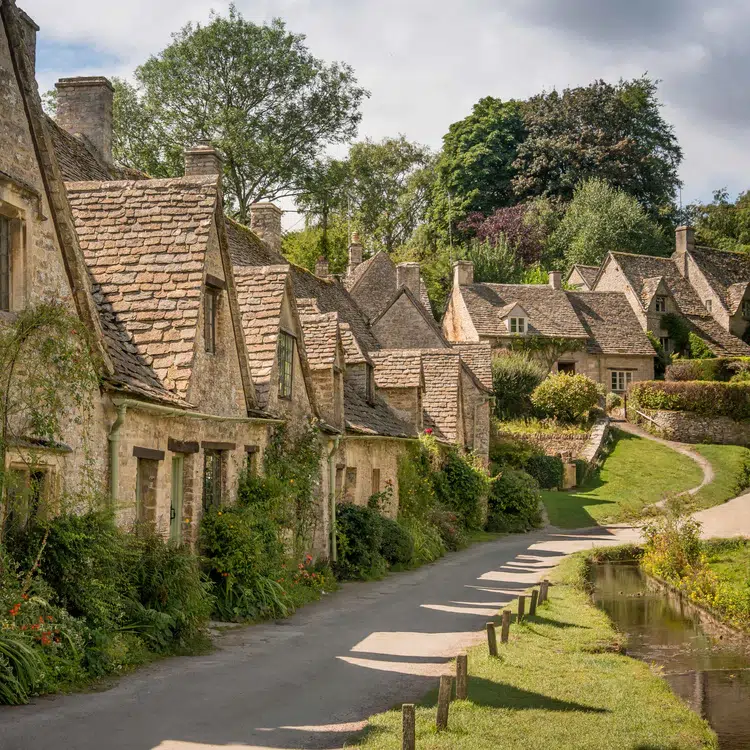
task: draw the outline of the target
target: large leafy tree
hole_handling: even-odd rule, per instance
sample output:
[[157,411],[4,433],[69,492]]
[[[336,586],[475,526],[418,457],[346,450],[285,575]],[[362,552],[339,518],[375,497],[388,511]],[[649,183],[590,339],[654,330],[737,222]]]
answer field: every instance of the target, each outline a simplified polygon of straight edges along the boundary
[[714,199],[710,204],[690,206],[688,210],[690,220],[695,224],[698,240],[701,244],[725,250],[750,252],[750,191],[740,193],[735,201],[731,201],[727,190],[719,190],[714,193]]
[[654,255],[667,255],[671,248],[671,241],[667,238],[663,227],[651,218],[641,204],[632,196],[600,179],[591,179],[582,183],[576,190],[562,220],[550,239],[550,254],[558,259],[556,265],[569,268],[574,264],[598,265],[609,251],[618,251]]
[[662,117],[657,96],[657,83],[646,77],[612,84],[599,80],[587,86],[544,93],[533,97],[524,105],[524,120],[528,133],[518,150],[512,187],[519,198],[542,196],[571,200],[579,183],[590,178],[601,178],[637,199],[654,218],[671,212],[679,180],[677,170],[683,156],[672,127]]
[[174,35],[171,45],[136,69],[136,87],[120,85],[116,113],[116,158],[123,164],[158,174],[180,174],[181,151],[199,139],[208,139],[222,150],[224,160],[225,189],[230,207],[241,221],[246,221],[250,204],[260,199],[271,200],[297,194],[321,151],[330,144],[346,142],[354,136],[360,119],[360,105],[367,92],[358,85],[350,66],[340,63],[327,64],[313,56],[305,45],[305,36],[289,32],[280,19],[260,26],[245,20],[232,4],[226,17],[215,15],[207,25],[189,24]]

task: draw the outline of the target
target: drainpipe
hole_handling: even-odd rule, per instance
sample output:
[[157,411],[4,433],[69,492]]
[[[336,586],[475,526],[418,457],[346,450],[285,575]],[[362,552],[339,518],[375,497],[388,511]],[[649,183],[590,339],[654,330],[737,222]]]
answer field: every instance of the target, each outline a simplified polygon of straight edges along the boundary
[[339,447],[340,440],[340,436],[336,436],[331,450],[328,455],[329,486],[330,519],[331,549],[331,561],[336,563],[337,559],[336,528],[336,500],[335,477],[335,455]]
[[119,404],[117,408],[117,417],[112,425],[108,436],[109,444],[110,483],[109,492],[110,503],[113,508],[116,504],[119,484],[119,455],[120,429],[124,423],[126,414],[128,408],[126,404]]

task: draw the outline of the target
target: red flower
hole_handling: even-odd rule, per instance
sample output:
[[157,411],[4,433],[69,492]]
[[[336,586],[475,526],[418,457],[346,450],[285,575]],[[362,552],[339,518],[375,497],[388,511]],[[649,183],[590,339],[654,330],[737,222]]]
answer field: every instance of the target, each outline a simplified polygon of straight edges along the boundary
[[433,432],[432,428],[428,428],[424,430],[424,432],[426,435],[430,435],[434,433]]

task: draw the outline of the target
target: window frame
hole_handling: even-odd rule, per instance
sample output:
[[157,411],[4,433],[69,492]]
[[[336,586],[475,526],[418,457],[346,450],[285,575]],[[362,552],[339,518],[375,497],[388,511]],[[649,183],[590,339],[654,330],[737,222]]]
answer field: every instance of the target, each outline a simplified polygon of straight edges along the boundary
[[[525,335],[527,331],[527,321],[525,317],[519,317],[516,316],[508,318],[508,328],[510,333],[521,335]],[[515,326],[516,330],[513,330]]]
[[707,311],[712,314],[712,301],[711,299],[707,299],[704,301],[704,305]]
[[13,272],[12,268],[13,242],[13,237],[12,220],[8,217],[0,214],[0,312],[12,312],[12,290]]
[[[633,381],[633,372],[630,370],[610,370],[610,381],[611,391],[615,393],[622,393],[626,392],[628,387]],[[619,387],[621,385],[624,387]]]
[[671,353],[671,340],[669,336],[665,337],[660,337],[659,342],[661,346],[664,353]]
[[[202,497],[202,501],[203,511],[205,512],[213,508],[221,507],[223,499],[224,490],[225,450],[204,450],[204,459],[202,479],[203,488]],[[209,461],[211,464],[211,474],[209,474]]]
[[655,295],[655,312],[660,313],[667,313],[667,297],[664,295]]
[[277,347],[278,375],[278,396],[280,399],[291,400],[293,394],[294,372],[294,357],[296,341],[296,337],[292,334],[284,330],[280,330]]
[[204,312],[204,346],[206,353],[216,354],[216,341],[218,310],[220,290],[210,285],[205,285]]

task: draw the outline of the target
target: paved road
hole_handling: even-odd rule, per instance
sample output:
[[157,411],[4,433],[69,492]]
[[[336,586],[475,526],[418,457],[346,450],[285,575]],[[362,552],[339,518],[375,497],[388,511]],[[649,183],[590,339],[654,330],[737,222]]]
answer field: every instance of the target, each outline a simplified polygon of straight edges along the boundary
[[419,698],[434,685],[446,662],[463,648],[481,638],[483,624],[520,590],[540,580],[566,554],[582,548],[615,542],[633,535],[633,531],[623,527],[613,532],[601,529],[578,532],[540,532],[479,544],[416,571],[396,574],[380,582],[347,584],[340,591],[306,607],[288,620],[235,630],[221,637],[219,650],[205,657],[167,659],[122,679],[111,689],[103,692],[46,698],[27,706],[0,708],[0,749],[5,750],[203,750],[207,748],[337,748],[370,714]]

